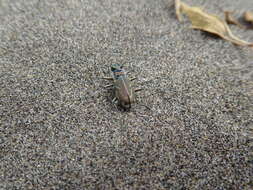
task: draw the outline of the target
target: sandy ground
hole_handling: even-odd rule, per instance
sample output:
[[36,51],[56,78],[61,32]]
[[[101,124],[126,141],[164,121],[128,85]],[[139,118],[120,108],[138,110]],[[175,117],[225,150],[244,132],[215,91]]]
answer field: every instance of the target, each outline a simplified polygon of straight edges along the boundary
[[[230,43],[199,31],[191,30],[189,22],[179,23],[169,0],[82,0],[63,1],[49,0],[45,1],[33,0],[0,0],[0,172],[0,189],[237,189],[250,189],[253,185],[253,145],[252,138],[253,112],[252,108],[253,54],[249,48],[236,46]],[[113,63],[123,64],[126,70],[130,71],[129,75],[138,77],[133,86],[144,88],[138,93],[137,100],[129,112],[120,111],[112,104],[113,94],[103,87],[109,83],[100,78],[109,75],[108,68]],[[186,3],[203,7],[209,12],[222,16],[221,8],[236,10],[237,16],[245,10],[253,9],[252,0],[205,0],[186,1]],[[230,26],[234,33],[245,40],[253,41],[253,31],[240,29],[235,26]]]

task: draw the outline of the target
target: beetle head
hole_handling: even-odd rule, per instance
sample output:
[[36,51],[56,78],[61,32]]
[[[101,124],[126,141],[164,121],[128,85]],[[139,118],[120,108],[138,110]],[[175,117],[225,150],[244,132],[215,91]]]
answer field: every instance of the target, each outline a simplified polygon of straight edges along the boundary
[[119,64],[112,64],[111,67],[111,71],[114,72],[122,71],[123,66]]

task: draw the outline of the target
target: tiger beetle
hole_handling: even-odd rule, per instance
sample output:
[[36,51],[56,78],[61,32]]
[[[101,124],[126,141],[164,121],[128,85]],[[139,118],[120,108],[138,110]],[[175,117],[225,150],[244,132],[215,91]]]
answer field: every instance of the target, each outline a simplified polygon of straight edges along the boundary
[[113,102],[116,103],[125,110],[129,110],[131,107],[132,103],[136,102],[135,101],[135,92],[142,90],[143,89],[133,89],[131,84],[130,81],[132,81],[136,79],[137,78],[128,79],[126,72],[124,70],[122,65],[116,64],[112,64],[111,67],[112,77],[103,77],[103,79],[109,80],[113,80],[113,84],[111,84],[104,87],[113,87],[115,97],[113,98]]

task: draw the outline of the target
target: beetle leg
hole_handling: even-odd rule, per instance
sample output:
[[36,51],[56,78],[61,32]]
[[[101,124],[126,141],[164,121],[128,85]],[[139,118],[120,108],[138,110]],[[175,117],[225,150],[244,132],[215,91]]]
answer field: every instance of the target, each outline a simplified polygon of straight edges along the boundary
[[139,105],[146,107],[148,110],[152,110],[151,109],[149,106],[142,104]]
[[115,96],[112,100],[113,103],[116,103],[117,102],[117,98]]
[[102,77],[102,79],[109,80],[113,80],[113,78],[111,77]]
[[116,109],[118,110],[118,105],[117,107],[118,101],[116,97],[115,96],[112,100],[112,102]]
[[138,78],[134,77],[129,80],[132,81]]
[[137,92],[143,90],[142,88],[138,88],[133,91]]
[[110,85],[106,85],[105,88],[113,87],[113,84],[108,84]]

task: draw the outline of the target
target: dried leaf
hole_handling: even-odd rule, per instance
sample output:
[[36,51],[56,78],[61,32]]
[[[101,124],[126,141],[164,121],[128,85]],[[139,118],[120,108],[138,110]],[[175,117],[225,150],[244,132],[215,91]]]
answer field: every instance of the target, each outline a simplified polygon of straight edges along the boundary
[[243,17],[245,21],[253,23],[253,13],[249,11],[246,11],[243,15]]
[[181,4],[180,0],[175,0],[175,7],[177,19],[178,19],[180,23],[182,20],[182,18],[180,12],[180,2]]
[[244,28],[245,30],[246,27],[239,23],[239,21],[235,19],[232,15],[232,12],[230,11],[224,11],[225,16],[225,20],[228,24],[232,24],[236,25],[241,28]]
[[187,15],[191,22],[192,26],[193,29],[197,29],[211,33],[219,36],[224,39],[233,43],[237,45],[245,46],[249,46],[253,47],[253,43],[250,43],[240,39],[233,35],[231,31],[225,21],[214,15],[208,14],[203,11],[198,7],[192,7],[187,5],[187,4],[180,2],[180,0],[175,0],[175,4],[176,12],[178,15],[177,17],[181,19],[181,13]]

